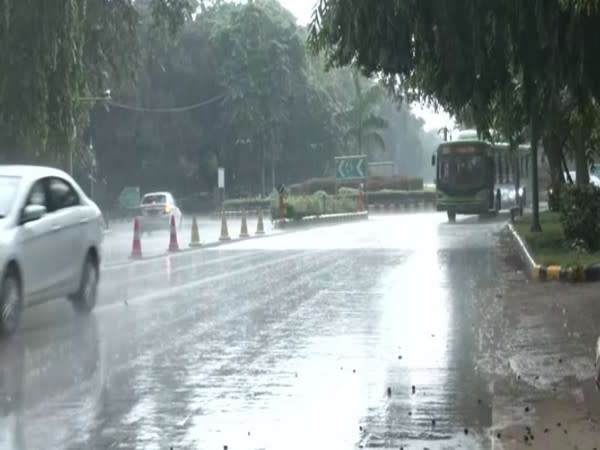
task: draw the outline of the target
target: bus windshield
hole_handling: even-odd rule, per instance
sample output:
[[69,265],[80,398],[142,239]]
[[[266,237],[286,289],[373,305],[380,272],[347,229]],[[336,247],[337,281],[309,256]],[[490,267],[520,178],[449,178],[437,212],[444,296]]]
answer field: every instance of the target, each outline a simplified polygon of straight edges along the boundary
[[482,187],[486,184],[487,178],[487,171],[486,158],[482,155],[472,154],[468,155],[460,154],[446,154],[439,157],[439,167],[438,180],[441,185],[451,188],[468,189],[473,189]]

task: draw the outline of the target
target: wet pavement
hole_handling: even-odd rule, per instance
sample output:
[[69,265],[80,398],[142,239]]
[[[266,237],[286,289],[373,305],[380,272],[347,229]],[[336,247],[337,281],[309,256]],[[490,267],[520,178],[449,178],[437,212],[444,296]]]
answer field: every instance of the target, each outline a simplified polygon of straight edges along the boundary
[[53,302],[26,310],[18,336],[0,345],[0,449],[79,448],[319,449],[386,448],[503,448],[495,435],[498,420],[507,426],[513,392],[507,386],[514,370],[503,358],[514,359],[515,345],[507,337],[519,323],[503,303],[508,281],[499,278],[499,272],[507,273],[500,236],[503,220],[482,221],[472,218],[451,226],[440,213],[372,217],[369,221],[304,230],[104,269],[98,307],[88,319],[77,318],[66,301]]

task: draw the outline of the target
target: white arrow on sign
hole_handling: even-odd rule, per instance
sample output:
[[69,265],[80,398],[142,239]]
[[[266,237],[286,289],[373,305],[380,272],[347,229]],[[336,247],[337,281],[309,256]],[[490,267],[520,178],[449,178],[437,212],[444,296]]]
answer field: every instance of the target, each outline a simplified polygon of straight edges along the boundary
[[364,178],[364,159],[362,158],[360,159],[359,159],[356,167],[358,176]]

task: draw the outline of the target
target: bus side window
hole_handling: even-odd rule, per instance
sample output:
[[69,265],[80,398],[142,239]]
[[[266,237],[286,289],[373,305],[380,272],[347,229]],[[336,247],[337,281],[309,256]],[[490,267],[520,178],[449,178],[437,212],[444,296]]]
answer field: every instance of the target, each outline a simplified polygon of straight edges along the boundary
[[497,159],[498,165],[498,183],[502,184],[504,182],[503,177],[502,157],[498,157]]

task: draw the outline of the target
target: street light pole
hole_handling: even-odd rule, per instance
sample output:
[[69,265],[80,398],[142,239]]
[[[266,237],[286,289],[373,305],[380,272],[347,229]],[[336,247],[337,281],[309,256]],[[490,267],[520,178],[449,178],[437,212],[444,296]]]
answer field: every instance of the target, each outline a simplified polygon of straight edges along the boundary
[[[107,101],[112,99],[110,89],[106,89],[100,97],[81,97],[76,99],[76,101],[81,102],[91,102],[95,103],[99,101]],[[73,175],[73,148],[77,140],[77,125],[74,119],[73,122],[73,142],[70,146],[69,157],[69,172],[72,177]]]

